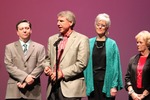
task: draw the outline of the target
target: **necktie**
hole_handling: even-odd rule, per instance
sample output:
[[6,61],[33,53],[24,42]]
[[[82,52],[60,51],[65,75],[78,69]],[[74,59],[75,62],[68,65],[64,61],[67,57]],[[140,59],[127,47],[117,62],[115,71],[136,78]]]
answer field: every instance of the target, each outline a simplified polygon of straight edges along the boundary
[[23,44],[24,48],[23,52],[24,50],[24,54],[27,50],[27,44]]

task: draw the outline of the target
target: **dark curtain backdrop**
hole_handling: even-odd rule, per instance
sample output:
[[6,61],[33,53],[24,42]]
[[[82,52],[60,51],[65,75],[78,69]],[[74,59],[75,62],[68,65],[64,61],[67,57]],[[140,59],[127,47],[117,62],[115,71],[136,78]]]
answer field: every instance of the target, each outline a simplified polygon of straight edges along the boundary
[[[22,19],[26,19],[30,20],[33,26],[32,40],[36,41],[42,44],[47,48],[48,37],[58,32],[57,23],[56,25],[57,19],[57,13],[63,10],[70,10],[75,13],[77,22],[75,26],[75,30],[82,33],[86,35],[90,38],[96,35],[94,28],[94,21],[97,14],[102,13],[109,13],[112,23],[109,32],[110,32],[109,37],[113,38],[117,43],[120,51],[122,68],[123,75],[123,79],[126,72],[127,67],[128,63],[130,57],[137,53],[135,35],[142,30],[146,30],[150,31],[150,12],[149,14],[150,5],[149,7],[150,1],[148,0],[1,0],[0,3],[0,60],[0,100],[4,100],[5,96],[6,88],[8,77],[4,63],[4,57],[5,45],[11,42],[18,40],[18,37],[16,33],[15,26],[18,21]],[[41,76],[42,86],[42,100],[45,100],[46,95],[47,77],[44,75]],[[127,93],[124,88],[123,90],[119,91],[117,95],[117,100],[127,100]],[[88,100],[85,97],[84,100]]]

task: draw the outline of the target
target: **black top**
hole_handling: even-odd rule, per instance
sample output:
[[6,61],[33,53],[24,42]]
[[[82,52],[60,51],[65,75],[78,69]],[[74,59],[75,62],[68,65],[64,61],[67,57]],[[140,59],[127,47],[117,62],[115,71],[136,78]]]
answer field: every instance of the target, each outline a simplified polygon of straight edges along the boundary
[[94,58],[92,58],[93,62],[93,66],[94,80],[103,81],[104,79],[106,67],[106,54],[105,45],[105,41],[96,41],[94,46],[93,51],[92,57]]

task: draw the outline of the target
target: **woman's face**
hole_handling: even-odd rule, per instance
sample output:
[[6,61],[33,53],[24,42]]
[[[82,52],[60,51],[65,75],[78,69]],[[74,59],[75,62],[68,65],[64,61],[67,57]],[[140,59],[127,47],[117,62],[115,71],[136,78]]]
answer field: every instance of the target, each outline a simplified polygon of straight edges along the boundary
[[105,31],[106,32],[108,28],[106,24],[106,21],[102,20],[101,20],[97,22],[95,26],[96,33],[99,35],[105,35]]
[[148,48],[144,39],[142,38],[144,37],[139,37],[137,40],[137,48],[139,52],[145,52],[143,51],[148,50]]

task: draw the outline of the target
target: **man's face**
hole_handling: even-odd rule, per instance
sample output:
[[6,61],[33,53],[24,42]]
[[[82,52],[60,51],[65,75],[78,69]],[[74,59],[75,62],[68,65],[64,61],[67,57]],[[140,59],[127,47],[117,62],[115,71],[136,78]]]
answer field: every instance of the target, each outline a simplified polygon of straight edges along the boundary
[[57,20],[57,25],[59,29],[59,32],[63,34],[66,34],[71,28],[72,22],[69,21],[65,18],[67,17],[59,16]]
[[25,22],[23,22],[19,24],[18,27],[17,34],[22,41],[24,41],[24,42],[29,40],[30,38],[30,34],[31,36],[32,31],[29,25],[29,23]]

